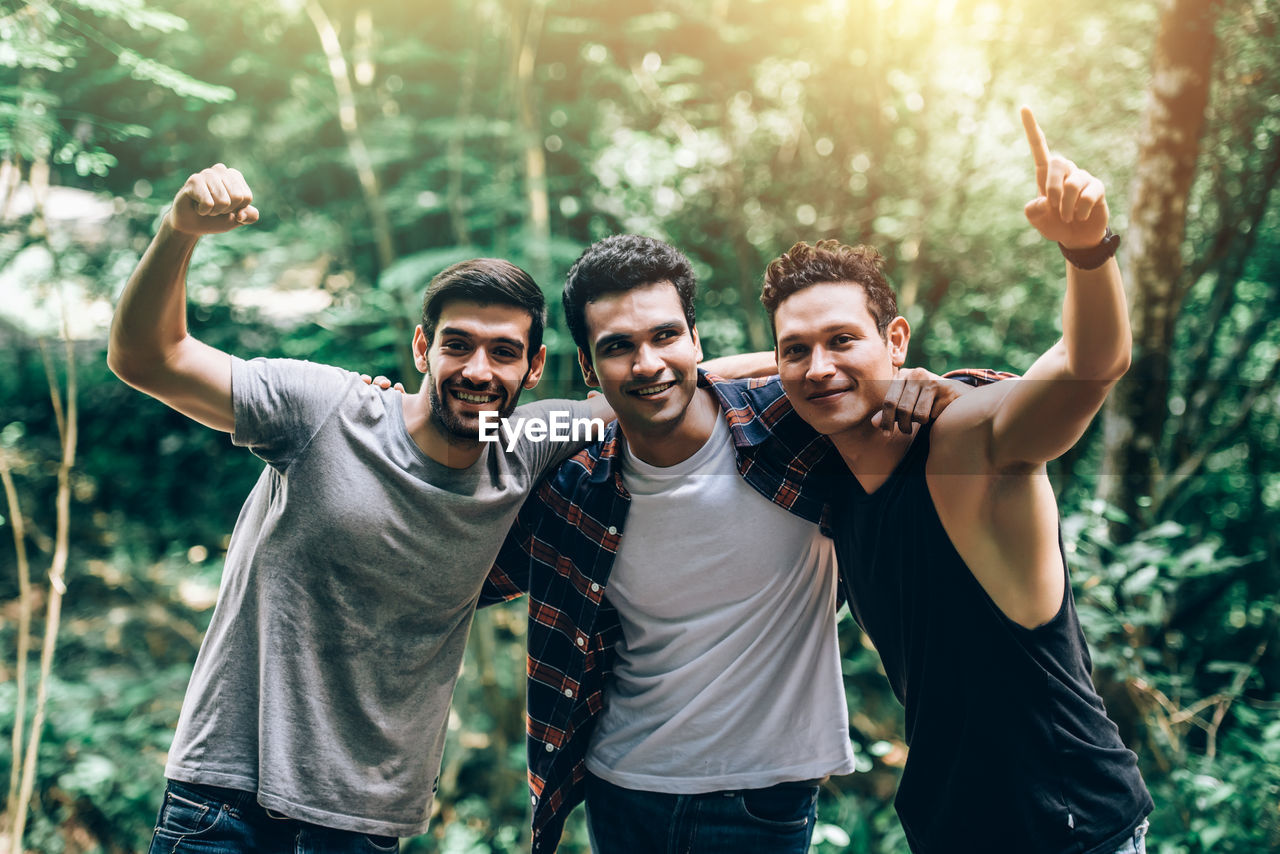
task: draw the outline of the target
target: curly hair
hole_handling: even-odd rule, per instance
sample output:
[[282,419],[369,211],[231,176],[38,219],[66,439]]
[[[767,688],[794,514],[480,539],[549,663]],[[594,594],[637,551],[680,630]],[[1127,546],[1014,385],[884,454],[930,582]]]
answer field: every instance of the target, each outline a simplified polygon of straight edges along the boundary
[[885,335],[889,324],[899,314],[896,297],[883,273],[884,258],[874,248],[864,245],[850,246],[828,238],[812,246],[802,241],[795,244],[784,254],[770,262],[765,273],[761,299],[772,323],[779,305],[788,297],[810,286],[826,283],[856,283],[864,288],[867,307],[881,335]]

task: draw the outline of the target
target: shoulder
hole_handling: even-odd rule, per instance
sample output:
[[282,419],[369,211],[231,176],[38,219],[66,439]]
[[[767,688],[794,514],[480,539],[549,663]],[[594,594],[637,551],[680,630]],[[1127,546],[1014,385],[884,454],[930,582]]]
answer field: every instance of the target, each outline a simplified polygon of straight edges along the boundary
[[929,462],[930,472],[947,471],[953,473],[1020,474],[1036,468],[1020,464],[1010,467],[997,464],[995,446],[997,423],[1011,394],[1023,379],[1011,374],[1004,374],[1001,382],[991,382],[963,395],[944,410],[934,423],[931,434]]
[[517,406],[513,413],[513,417],[534,418],[549,421],[553,418],[569,421],[582,418],[589,418],[591,414],[591,406],[587,400],[576,400],[564,398],[550,398],[528,402]]
[[815,433],[795,413],[777,377],[753,378],[725,380],[704,373],[700,375],[699,386],[711,390],[739,445],[756,445],[773,436],[797,434],[794,438],[802,438],[807,442]]
[[326,386],[342,386],[358,378],[358,374],[333,366],[299,359],[258,357],[247,360],[232,356],[233,381],[237,379],[275,384],[302,384],[319,383]]
[[734,379],[724,379],[700,370],[699,385],[710,389],[721,402],[722,408],[748,407],[758,411],[762,411],[780,400],[786,399],[779,379],[776,375],[765,377]]

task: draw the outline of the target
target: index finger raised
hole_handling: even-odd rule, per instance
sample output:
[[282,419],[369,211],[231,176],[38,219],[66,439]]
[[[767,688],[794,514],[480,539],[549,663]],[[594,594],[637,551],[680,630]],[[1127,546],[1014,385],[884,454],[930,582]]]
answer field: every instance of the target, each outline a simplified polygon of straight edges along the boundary
[[1037,182],[1042,193],[1044,189],[1044,180],[1047,173],[1050,155],[1046,139],[1031,110],[1028,106],[1023,106],[1020,111],[1021,118],[1026,136],[1037,168]]

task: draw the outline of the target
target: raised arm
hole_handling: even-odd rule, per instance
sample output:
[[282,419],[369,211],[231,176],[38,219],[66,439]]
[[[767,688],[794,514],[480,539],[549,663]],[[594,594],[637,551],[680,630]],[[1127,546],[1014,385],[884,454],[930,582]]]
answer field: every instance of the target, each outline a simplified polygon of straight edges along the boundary
[[1002,383],[984,392],[1003,396],[992,420],[992,462],[998,468],[1046,462],[1063,454],[1078,441],[1113,386],[1129,367],[1132,339],[1123,284],[1107,228],[1109,215],[1102,182],[1062,157],[1050,155],[1044,136],[1028,107],[1022,108],[1022,119],[1035,163],[1039,195],[1024,207],[1028,220],[1047,239],[1059,243],[1070,260],[1067,264],[1067,289],[1063,309],[1063,337],[1034,363],[1020,382]]
[[189,336],[186,323],[186,272],[196,244],[201,235],[225,232],[259,219],[249,188],[239,172],[219,164],[189,177],[175,198],[158,231],[122,293],[111,326],[107,364],[123,381],[207,426],[229,433],[235,429],[231,395],[231,356]]

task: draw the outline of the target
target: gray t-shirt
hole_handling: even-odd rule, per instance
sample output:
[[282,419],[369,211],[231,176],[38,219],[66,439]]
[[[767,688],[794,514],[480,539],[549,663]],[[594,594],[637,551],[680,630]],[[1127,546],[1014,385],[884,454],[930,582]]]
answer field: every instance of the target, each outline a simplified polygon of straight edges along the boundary
[[[371,834],[406,836],[425,831],[444,744],[448,709],[479,592],[511,522],[536,479],[580,447],[562,442],[521,442],[508,454],[502,444],[486,443],[479,461],[465,469],[450,469],[425,456],[405,429],[401,394],[378,391],[338,368],[291,360],[233,360],[234,441],[269,463],[242,509],[229,546],[217,607],[198,656],[166,768],[172,779],[257,792],[261,805],[302,821]],[[588,418],[586,402],[545,401],[520,407],[516,415],[548,419],[553,409]]]

